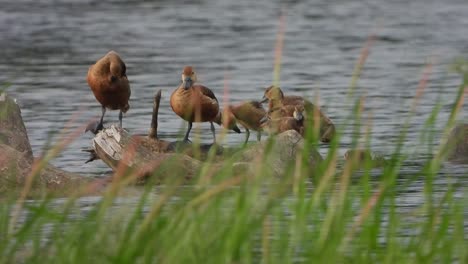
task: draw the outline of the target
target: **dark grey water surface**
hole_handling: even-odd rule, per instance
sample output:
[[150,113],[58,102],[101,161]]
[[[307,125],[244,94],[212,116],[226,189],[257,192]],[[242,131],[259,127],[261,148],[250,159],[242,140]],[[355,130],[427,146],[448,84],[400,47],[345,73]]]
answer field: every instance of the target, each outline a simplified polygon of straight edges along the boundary
[[[109,50],[117,50],[126,62],[132,89],[131,108],[124,119],[124,126],[132,133],[145,133],[150,123],[153,93],[162,88],[163,96],[160,112],[160,134],[164,139],[174,140],[185,124],[172,111],[169,105],[169,96],[179,83],[181,69],[185,64],[193,65],[198,73],[200,82],[212,89],[223,102],[223,86],[228,85],[230,102],[261,98],[265,87],[272,83],[275,42],[279,15],[284,9],[286,30],[281,71],[281,86],[286,94],[304,95],[313,100],[319,93],[321,106],[337,125],[348,120],[353,100],[346,100],[354,65],[368,36],[375,32],[376,38],[358,84],[357,95],[366,95],[364,116],[372,116],[372,148],[382,153],[391,153],[408,112],[426,63],[433,62],[428,86],[415,116],[412,120],[405,152],[412,157],[428,155],[427,146],[420,141],[420,133],[435,104],[441,105],[436,127],[436,145],[455,99],[460,76],[449,71],[450,64],[457,58],[465,56],[468,52],[468,3],[464,0],[436,1],[330,1],[226,1],[101,1],[61,0],[54,1],[0,0],[0,83],[11,82],[9,90],[19,101],[35,155],[41,154],[51,132],[61,131],[72,119],[71,128],[76,129],[100,114],[100,108],[86,82],[87,68]],[[54,162],[58,167],[87,175],[100,175],[109,171],[101,161],[83,164],[87,157],[80,149],[91,145],[91,134],[81,134]],[[347,126],[340,150],[343,154],[351,141],[351,127]],[[240,144],[245,135],[229,134],[225,144]],[[450,165],[449,173],[462,174],[468,170],[466,166]],[[209,126],[204,123],[201,127],[203,140],[210,142]],[[118,112],[107,113],[106,120],[116,123]],[[458,120],[466,120],[467,107],[463,107]],[[325,155],[328,149],[324,145],[320,152]]]

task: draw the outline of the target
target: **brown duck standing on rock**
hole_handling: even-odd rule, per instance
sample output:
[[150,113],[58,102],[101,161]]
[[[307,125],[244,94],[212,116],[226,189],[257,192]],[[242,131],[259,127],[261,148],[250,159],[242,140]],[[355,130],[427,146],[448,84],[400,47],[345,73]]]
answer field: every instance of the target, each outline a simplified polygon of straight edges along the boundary
[[98,124],[95,123],[89,124],[86,129],[96,134],[98,131],[103,129],[103,120],[106,110],[106,109],[115,110],[120,110],[119,117],[120,127],[122,127],[122,121],[123,113],[127,112],[129,108],[129,104],[128,103],[131,93],[129,82],[126,73],[126,65],[115,51],[110,51],[89,68],[87,77],[87,81],[89,86],[93,92],[96,99],[102,106],[102,115]]
[[334,136],[335,132],[335,127],[331,120],[326,116],[314,105],[309,101],[299,96],[284,96],[284,94],[279,87],[271,86],[266,89],[262,103],[263,102],[269,102],[269,107],[268,114],[271,119],[275,119],[283,117],[292,117],[296,107],[304,108],[306,115],[306,119],[308,119],[307,116],[313,116],[318,114],[320,125],[320,140],[323,142],[330,142]]
[[228,106],[221,114],[221,111],[217,119],[217,123],[229,129],[238,122],[246,129],[246,138],[244,144],[247,144],[250,134],[250,130],[257,131],[257,140],[260,141],[262,128],[261,127],[261,119],[265,117],[266,113],[265,109],[262,106],[261,102],[255,101],[248,101],[232,106]]
[[170,104],[174,112],[183,119],[188,122],[188,128],[184,138],[184,142],[190,142],[188,138],[192,127],[192,122],[210,122],[212,134],[213,134],[213,143],[216,143],[215,129],[213,123],[215,121],[219,111],[219,106],[218,101],[213,92],[208,88],[198,84],[193,84],[197,81],[197,77],[191,66],[187,66],[183,68],[182,77],[182,82],[176,90],[172,94],[170,100]]

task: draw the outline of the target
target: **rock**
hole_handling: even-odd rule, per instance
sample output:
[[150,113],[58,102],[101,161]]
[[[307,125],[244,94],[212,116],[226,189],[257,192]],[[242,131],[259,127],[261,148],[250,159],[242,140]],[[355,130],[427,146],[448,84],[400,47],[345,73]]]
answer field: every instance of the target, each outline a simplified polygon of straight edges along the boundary
[[[26,183],[26,178],[30,176],[34,163],[34,159],[27,132],[22,119],[20,109],[15,100],[4,93],[0,93],[0,193],[4,193],[9,190],[22,187]],[[59,169],[47,163],[43,170],[42,169],[34,180],[32,187],[32,192],[45,189],[60,193],[66,194],[69,190],[76,190],[80,185],[92,181],[90,179],[73,174]]]
[[13,148],[9,146],[4,144],[0,144],[0,192],[4,192],[11,188],[21,186],[24,184],[26,177],[30,174],[31,168],[31,162],[28,160],[27,153],[20,152]]
[[252,175],[254,171],[253,172],[253,167],[251,162],[236,162],[232,164],[232,169],[233,175],[243,175],[247,174],[248,175]]
[[25,127],[21,116],[21,112],[19,107],[15,100],[10,97],[5,93],[0,93],[0,144],[4,144],[11,147],[16,150],[25,154],[23,157],[31,163],[33,159],[33,155],[30,143],[28,138],[27,131]]
[[[271,146],[269,141],[263,141],[251,146],[241,154],[241,160],[245,162],[252,162],[260,164],[264,164],[266,163],[270,165],[271,171],[274,175],[279,176],[284,175],[288,166],[299,157],[304,146],[304,139],[296,130],[288,130],[274,137],[272,137]],[[309,163],[310,167],[314,167],[323,160],[320,154],[316,150],[312,150],[309,157]],[[268,154],[264,162],[266,150]]]
[[336,133],[335,125],[332,122],[329,118],[324,116],[325,117],[321,120],[320,131],[320,141],[327,143],[331,142],[331,140],[335,137]]
[[448,161],[459,163],[468,163],[468,124],[459,124],[451,131],[447,141],[445,145],[448,149],[448,153],[447,157]]
[[[0,144],[0,193],[6,193],[12,190],[22,188],[26,182],[27,177],[30,177],[32,173],[33,163],[28,160],[27,153],[17,151],[11,147],[4,144]],[[32,186],[32,193],[37,193],[38,190],[45,190],[52,191],[55,193],[68,194],[72,191],[76,191],[81,186],[91,181],[91,180],[84,177],[61,170],[51,165],[47,164],[44,169],[39,172],[34,178]]]

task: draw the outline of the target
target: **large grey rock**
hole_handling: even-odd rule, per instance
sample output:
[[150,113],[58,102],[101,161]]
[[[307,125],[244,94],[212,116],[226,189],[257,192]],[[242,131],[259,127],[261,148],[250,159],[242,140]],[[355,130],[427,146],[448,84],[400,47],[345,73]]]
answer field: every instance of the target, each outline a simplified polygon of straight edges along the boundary
[[468,163],[468,124],[460,124],[455,127],[451,132],[446,143],[445,143],[448,150],[448,160],[452,162],[463,163]]
[[[33,163],[29,161],[26,153],[17,151],[11,147],[4,144],[0,144],[0,193],[5,193],[9,190],[20,188],[26,183],[27,178],[32,176]],[[59,169],[51,165],[47,164],[38,174],[34,176],[32,187],[34,192],[37,190],[50,190],[64,194],[71,190],[77,190],[77,188],[85,183],[89,182],[89,179]]]
[[[27,178],[31,176],[34,160],[26,129],[23,122],[20,109],[15,100],[4,93],[0,93],[0,193],[4,193],[8,190],[24,186]],[[92,180],[59,169],[47,163],[43,170],[39,171],[33,180],[33,193],[37,190],[52,190],[56,192],[65,194],[70,190],[76,190],[78,186]]]
[[26,176],[30,174],[31,169],[31,163],[26,157],[25,153],[17,151],[17,150],[9,146],[4,144],[0,144],[0,193],[5,192],[9,188],[16,187],[20,185],[24,184]]
[[4,144],[11,147],[16,150],[25,154],[24,158],[31,162],[33,159],[33,155],[30,143],[29,142],[28,135],[21,116],[21,111],[18,105],[14,99],[10,97],[5,93],[0,93],[0,144]]
[[[296,159],[301,158],[300,156],[304,147],[304,139],[296,130],[288,130],[274,137],[269,140],[260,142],[250,147],[242,153],[241,160],[245,162],[251,162],[252,164],[251,169],[255,170],[256,164],[265,167],[269,168],[274,175],[279,176],[284,175],[288,166],[292,164]],[[320,155],[316,150],[311,150],[308,161],[310,167],[314,167],[324,159]]]

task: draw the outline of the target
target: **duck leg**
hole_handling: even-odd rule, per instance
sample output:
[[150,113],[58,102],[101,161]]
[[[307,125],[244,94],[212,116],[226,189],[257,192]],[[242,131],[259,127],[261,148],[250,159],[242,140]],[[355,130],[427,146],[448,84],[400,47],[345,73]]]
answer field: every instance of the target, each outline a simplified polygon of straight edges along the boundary
[[90,131],[94,134],[96,134],[101,130],[103,129],[103,120],[106,110],[106,108],[104,107],[102,107],[102,114],[100,119],[99,122],[92,122],[88,124],[85,130],[85,132]]
[[213,135],[213,144],[217,144],[216,143],[215,128],[213,122],[210,122],[211,127],[211,131]]
[[244,147],[247,143],[250,135],[250,132],[248,128],[244,128],[246,129],[246,138],[244,143]]
[[261,139],[261,131],[257,131],[257,141],[260,141]]
[[188,128],[185,136],[184,139],[185,142],[190,142],[190,140],[188,139],[190,132],[192,128],[192,122],[188,122]]
[[123,113],[120,109],[119,116],[120,129],[121,127],[122,129],[122,121],[123,117]]
[[96,129],[96,132],[98,132],[98,131],[103,129],[103,121],[106,111],[106,109],[103,105],[102,108],[102,113],[99,124],[98,125]]

